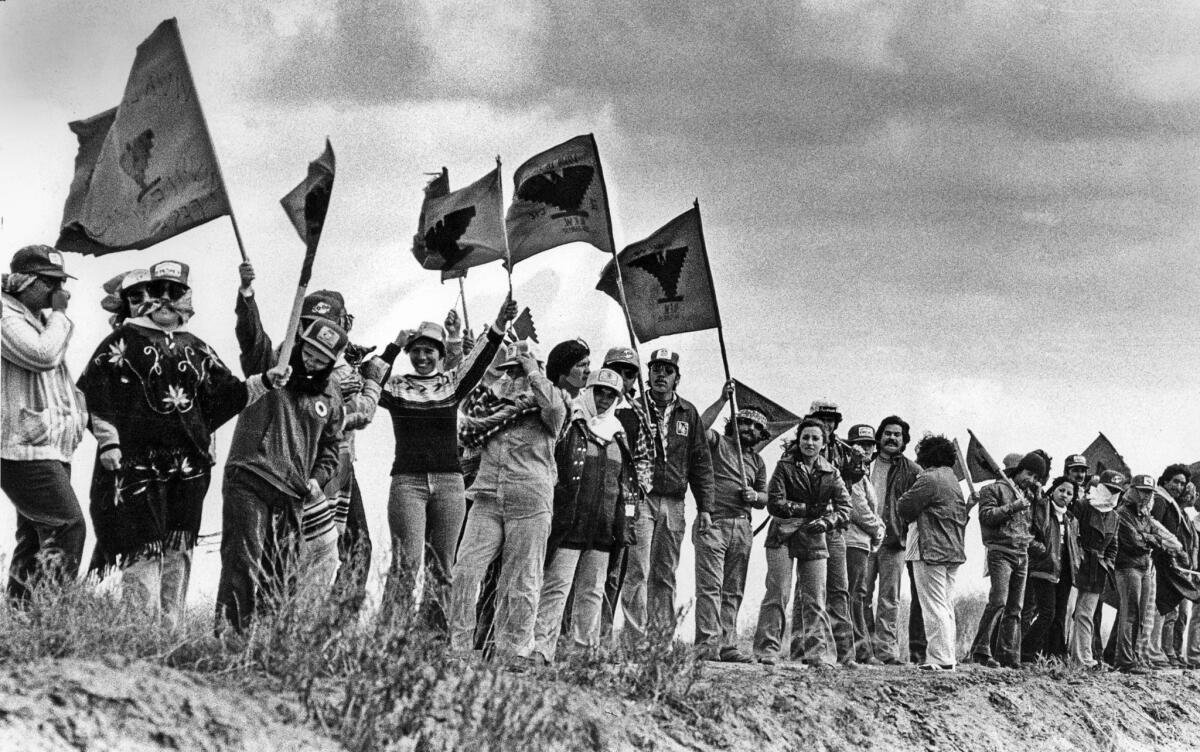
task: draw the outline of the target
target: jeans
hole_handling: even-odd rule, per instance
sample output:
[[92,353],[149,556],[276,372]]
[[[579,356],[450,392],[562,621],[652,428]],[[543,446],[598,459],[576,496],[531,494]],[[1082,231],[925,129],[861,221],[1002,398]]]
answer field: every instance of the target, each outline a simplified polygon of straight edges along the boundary
[[[1044,579],[1031,577],[1027,579],[1022,616],[1022,633],[1021,652],[1023,661],[1033,662],[1038,656],[1051,656],[1050,647],[1053,641],[1053,630],[1056,616],[1060,607],[1058,601],[1058,584]],[[1061,607],[1065,609],[1065,602]]]
[[1021,618],[1028,565],[1028,554],[1020,554],[989,548],[987,552],[987,565],[990,584],[988,603],[981,617],[972,648],[972,656],[978,663],[993,657],[1001,663],[1008,665],[1016,664],[1020,661]]
[[810,662],[828,662],[832,640],[831,629],[826,609],[826,559],[799,561],[792,559],[786,547],[766,548],[767,564],[766,591],[759,613],[754,641],[754,654],[765,657],[775,657],[779,652],[786,623],[787,605],[792,592],[792,571],[796,570],[796,597],[801,603],[798,621],[794,621],[791,632],[791,656]]
[[336,528],[332,528],[318,537],[303,541],[299,550],[298,592],[305,600],[315,604],[327,601],[331,593],[338,571],[339,564],[338,551],[338,533]]
[[1183,641],[1187,629],[1188,617],[1187,601],[1182,601],[1173,609],[1162,616],[1163,620],[1162,637],[1161,643],[1163,651],[1169,660],[1179,660],[1184,658]]
[[455,551],[466,510],[465,494],[462,475],[458,473],[431,473],[425,474],[403,473],[392,477],[388,506],[388,522],[393,541],[393,560],[409,571],[429,563],[437,580],[447,582],[453,566]]
[[848,586],[850,597],[850,615],[853,632],[854,658],[858,661],[867,661],[874,658],[872,649],[871,638],[868,628],[871,611],[866,581],[869,567],[870,552],[866,549],[854,547],[846,547],[846,563]]
[[1148,641],[1148,633],[1151,625],[1154,600],[1152,595],[1153,569],[1149,568],[1142,570],[1129,568],[1116,570],[1115,577],[1119,602],[1117,622],[1117,636],[1114,665],[1120,668],[1128,668],[1137,664],[1142,652],[1135,648]]
[[503,655],[528,656],[533,647],[534,631],[543,579],[546,548],[551,524],[552,496],[517,488],[501,494],[476,493],[453,570],[449,618],[451,648],[460,651],[470,651],[475,647],[476,608],[483,579],[498,552],[502,556],[497,589],[494,630],[496,650]]
[[826,590],[827,610],[835,643],[837,660],[842,663],[854,660],[854,632],[851,619],[847,561],[844,534],[840,531],[833,531],[826,536],[829,558],[827,562]]
[[560,627],[568,593],[573,591],[573,617],[571,621],[571,632],[575,645],[583,647],[597,647],[600,639],[600,607],[603,599],[609,552],[558,548],[546,569],[537,611],[537,617],[534,630],[534,649],[548,662],[554,661],[558,640],[561,632]]
[[1097,661],[1094,655],[1095,616],[1098,611],[1097,606],[1100,602],[1101,593],[1077,591],[1069,649],[1072,662],[1089,668],[1096,665]]
[[223,484],[222,537],[220,550],[221,568],[217,597],[217,614],[240,632],[248,627],[255,613],[277,606],[294,594],[296,572],[301,542],[301,499],[284,494],[250,471],[235,467],[226,468]]
[[881,547],[875,554],[876,570],[878,581],[878,600],[875,612],[875,654],[881,661],[895,661],[899,659],[897,631],[901,583],[904,569],[904,549]]
[[924,625],[923,614],[917,587],[913,561],[906,561],[906,567],[909,579],[910,608],[908,622],[908,639],[909,661],[914,664],[922,664],[926,662],[927,643]]
[[625,579],[620,598],[625,618],[623,639],[632,644],[652,631],[670,636],[674,633],[676,618],[674,606],[676,570],[685,529],[684,500],[650,494],[639,506],[638,516],[635,523],[637,542],[628,548]]
[[[1189,606],[1190,616],[1187,626],[1186,660],[1190,663],[1200,663],[1200,605],[1200,601],[1192,601]],[[1185,604],[1181,604],[1181,609],[1183,608]],[[1184,657],[1182,653],[1180,657]]]
[[73,582],[78,574],[85,542],[86,526],[81,508],[70,482],[70,465],[52,460],[24,461],[2,459],[0,463],[0,487],[13,503],[16,513],[16,544],[13,552],[7,589],[9,597],[16,601],[28,601],[31,590],[42,578],[62,584]]
[[959,565],[940,565],[928,564],[922,561],[914,561],[913,565],[914,581],[922,608],[928,638],[926,660],[931,664],[949,666],[956,664],[956,651],[957,635],[953,601],[955,578]]
[[737,619],[744,591],[752,542],[751,520],[746,517],[716,519],[705,532],[694,531],[696,600],[695,613],[695,646],[718,655],[733,651],[737,645]]
[[180,616],[185,612],[187,591],[192,563],[193,553],[191,548],[180,547],[165,549],[161,555],[142,558],[122,569],[123,596],[143,606],[154,616],[161,615],[169,629],[178,627]]
[[627,562],[628,548],[622,547],[612,551],[609,556],[601,616],[601,636],[605,638],[611,636],[613,624],[617,608],[621,600]]

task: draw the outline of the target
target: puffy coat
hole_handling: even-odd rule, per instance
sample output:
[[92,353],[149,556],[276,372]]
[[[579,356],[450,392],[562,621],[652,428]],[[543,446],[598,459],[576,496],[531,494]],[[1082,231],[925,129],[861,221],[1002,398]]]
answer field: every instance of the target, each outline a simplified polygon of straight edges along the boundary
[[824,458],[818,457],[811,472],[801,468],[794,455],[787,455],[778,462],[768,487],[768,510],[774,516],[765,545],[770,549],[787,545],[792,558],[811,560],[829,558],[825,533],[808,534],[799,529],[806,523],[818,520],[823,520],[830,531],[848,524],[851,514],[850,497],[840,473]]

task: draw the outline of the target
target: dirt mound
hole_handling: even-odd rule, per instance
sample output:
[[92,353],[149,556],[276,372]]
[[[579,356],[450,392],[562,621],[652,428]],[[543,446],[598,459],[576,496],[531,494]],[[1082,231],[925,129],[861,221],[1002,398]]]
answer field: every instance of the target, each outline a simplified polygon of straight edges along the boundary
[[31,752],[67,750],[190,750],[220,752],[231,750],[335,750],[341,747],[306,730],[292,708],[277,699],[259,700],[252,694],[160,665],[114,657],[103,660],[46,660],[0,669],[0,750]]

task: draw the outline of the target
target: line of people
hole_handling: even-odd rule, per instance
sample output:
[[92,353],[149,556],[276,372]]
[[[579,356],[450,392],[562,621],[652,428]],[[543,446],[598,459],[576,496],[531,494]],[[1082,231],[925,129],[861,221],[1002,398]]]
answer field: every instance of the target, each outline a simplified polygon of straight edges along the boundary
[[[396,445],[386,510],[393,548],[385,597],[428,580],[420,609],[428,628],[445,634],[451,649],[470,652],[489,642],[507,660],[551,662],[564,635],[577,646],[594,647],[609,639],[619,607],[625,644],[676,632],[676,572],[686,528],[685,494],[695,500],[695,650],[704,660],[777,662],[790,626],[789,658],[815,666],[901,663],[897,621],[905,571],[911,587],[908,659],[926,670],[951,670],[957,665],[954,595],[957,570],[966,560],[965,527],[976,504],[992,587],[968,659],[985,666],[1016,666],[1045,655],[1136,672],[1166,665],[1200,667],[1200,621],[1180,605],[1197,599],[1198,528],[1187,512],[1197,497],[1186,466],[1172,465],[1159,477],[1088,476],[1086,458],[1069,456],[1062,476],[1048,483],[1049,458],[1040,450],[1007,458],[1005,478],[965,497],[956,476],[957,448],[944,436],[926,435],[909,460],[910,425],[898,415],[836,435],[843,417],[834,402],[815,400],[770,475],[759,453],[770,439],[767,416],[750,406],[716,429],[733,387],[702,412],[676,392],[682,377],[679,353],[659,347],[648,358],[644,393],[639,353],[629,347],[612,347],[594,372],[587,343],[568,339],[542,357],[538,343],[512,335],[516,304],[507,299],[487,332],[475,340],[454,315],[401,332],[379,355],[349,343],[353,321],[339,292],[319,291],[305,298],[295,342],[277,348],[263,329],[253,292],[254,270],[244,263],[235,304],[241,379],[187,325],[195,313],[186,264],[169,260],[119,275],[103,285],[113,330],[94,351],[76,385],[63,361],[72,334],[62,255],[46,245],[18,250],[3,281],[3,487],[19,515],[8,595],[19,604],[40,579],[71,580],[80,568],[85,526],[69,480],[71,458],[86,426],[98,439],[89,506],[97,540],[89,570],[121,569],[125,595],[173,624],[182,612],[219,426],[237,418],[224,472],[218,620],[240,630],[279,598],[336,598],[351,618],[362,603],[372,548],[354,466],[354,436],[382,407],[391,418]],[[749,656],[738,645],[737,623],[754,539],[750,512],[765,507],[771,515],[765,538],[766,588]],[[1098,646],[1103,603],[1119,609],[1106,653]],[[401,351],[409,357],[411,373],[390,373]]]

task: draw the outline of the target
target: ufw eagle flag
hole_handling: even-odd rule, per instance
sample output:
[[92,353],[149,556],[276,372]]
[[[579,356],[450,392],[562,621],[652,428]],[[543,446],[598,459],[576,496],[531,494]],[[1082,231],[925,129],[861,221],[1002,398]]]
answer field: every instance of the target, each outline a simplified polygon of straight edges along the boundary
[[[719,322],[703,239],[698,207],[693,207],[668,223],[646,239],[628,246],[618,255],[631,322],[637,339],[646,342],[665,335],[701,330],[717,327]],[[615,264],[611,260],[605,267],[596,288],[620,302]]]
[[[966,470],[970,475],[971,480],[977,483],[992,480],[1000,480],[1004,477],[1001,469],[972,431],[968,431],[970,436],[967,452],[964,458],[967,466]],[[967,479],[963,468],[956,461],[955,473],[959,480]]]
[[[768,438],[755,447],[756,452],[770,443],[800,423],[801,418],[738,380],[734,378],[736,400],[738,409],[752,408],[761,412],[767,419]],[[722,396],[722,404],[724,404],[725,396],[723,391]]]
[[498,166],[476,182],[457,191],[449,192],[448,175],[446,169],[427,186],[412,250],[414,256],[423,268],[443,271],[443,279],[461,275],[446,274],[457,272],[505,257],[505,244],[500,170]]
[[65,206],[57,248],[96,255],[131,249],[143,249],[231,211],[174,18],[164,22],[139,46],[120,106],[69,126],[79,139],[74,176]]
[[516,263],[543,251],[572,242],[586,242],[606,253],[612,253],[608,199],[595,140],[591,134],[579,136],[532,157],[519,167],[514,174],[514,194],[505,218],[512,262]]
[[1131,477],[1131,471],[1125,460],[1112,443],[1101,431],[1097,437],[1083,452],[1089,464],[1089,473],[1098,474],[1106,470],[1114,470],[1123,474],[1127,479]]
[[306,253],[301,273],[300,284],[305,285],[310,281],[312,264],[328,211],[335,175],[335,157],[330,141],[326,139],[324,151],[317,159],[309,163],[307,175],[301,182],[280,200],[281,205],[306,247]]

